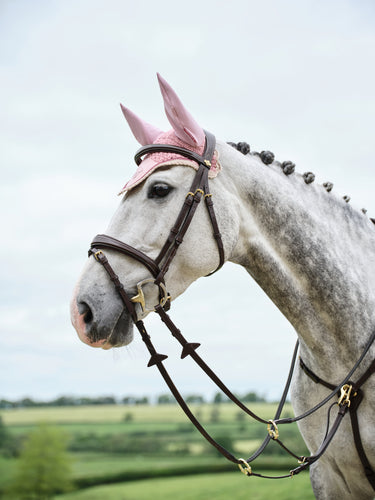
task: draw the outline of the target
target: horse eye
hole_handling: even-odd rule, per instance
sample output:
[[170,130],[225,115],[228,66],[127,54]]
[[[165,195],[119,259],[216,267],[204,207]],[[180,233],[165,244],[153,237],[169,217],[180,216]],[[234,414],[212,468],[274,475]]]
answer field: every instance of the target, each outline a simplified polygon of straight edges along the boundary
[[151,187],[148,194],[148,198],[163,198],[167,196],[171,191],[172,189],[169,185],[160,183],[157,183],[152,186]]

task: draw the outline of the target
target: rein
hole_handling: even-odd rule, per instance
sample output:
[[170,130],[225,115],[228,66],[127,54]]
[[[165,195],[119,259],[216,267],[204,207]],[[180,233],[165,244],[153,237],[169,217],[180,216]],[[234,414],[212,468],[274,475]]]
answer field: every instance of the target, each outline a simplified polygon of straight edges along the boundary
[[[280,418],[288,394],[296,361],[299,343],[295,347],[288,377],[274,419],[266,420],[255,414],[237,398],[205,362],[196,351],[200,343],[188,342],[166,312],[169,308],[171,298],[167,291],[164,278],[182,242],[199,204],[204,199],[217,245],[219,257],[219,265],[208,276],[219,270],[225,262],[224,248],[215,213],[211,194],[209,189],[208,174],[215,150],[216,140],[212,134],[205,132],[206,136],[205,148],[202,156],[183,148],[166,144],[152,144],[139,148],[134,159],[139,166],[144,155],[155,152],[167,152],[176,153],[197,162],[199,166],[181,209],[164,245],[155,260],[132,246],[106,235],[97,235],[92,242],[89,252],[104,268],[113,283],[141,336],[151,356],[147,366],[156,365],[174,397],[189,419],[206,440],[231,462],[236,463],[245,475],[274,479],[292,477],[308,467],[321,457],[334,437],[346,413],[350,411],[357,450],[365,470],[366,475],[375,491],[375,475],[365,455],[359,435],[358,420],[355,413],[363,397],[361,387],[375,371],[375,360],[356,383],[349,381],[375,340],[375,330],[371,336],[358,360],[344,379],[336,386],[326,383],[322,384],[331,389],[330,394],[314,407],[302,414],[293,418]],[[249,459],[237,458],[213,439],[191,411],[173,382],[163,363],[167,356],[157,352],[142,320],[138,320],[135,307],[138,302],[143,313],[155,311],[172,335],[182,346],[181,359],[190,356],[229,399],[248,415],[259,422],[267,425],[267,435],[259,449]],[[340,392],[339,401],[331,406],[328,414],[326,434],[316,454],[306,457],[297,455],[288,449],[279,439],[279,425],[296,422],[310,415],[327,403]],[[114,250],[133,258],[144,265],[153,277],[137,283],[137,294],[133,296],[127,293],[104,253],[103,249]],[[267,476],[253,472],[250,463],[262,454],[271,439],[277,442],[285,451],[298,460],[299,466],[282,476]],[[143,286],[152,282],[159,290],[159,303],[151,306],[146,304]],[[332,407],[338,405],[338,413],[331,427],[329,423],[329,415]],[[305,372],[317,382],[324,383],[306,367]]]

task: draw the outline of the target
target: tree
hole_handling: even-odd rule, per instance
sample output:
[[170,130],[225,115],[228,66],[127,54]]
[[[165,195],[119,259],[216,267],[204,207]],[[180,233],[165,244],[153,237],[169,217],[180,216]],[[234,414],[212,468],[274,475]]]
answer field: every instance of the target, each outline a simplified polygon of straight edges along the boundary
[[147,396],[142,396],[144,397],[137,398],[135,402],[136,405],[147,405],[149,404],[149,400]]
[[3,443],[7,440],[8,436],[8,433],[3,421],[1,414],[0,417],[0,447],[2,447]]
[[[228,451],[231,452],[235,452],[235,450],[233,440],[231,436],[226,434],[227,435],[220,435],[214,436],[215,441]],[[208,453],[212,453],[219,456],[222,456],[220,452],[215,448],[211,446],[208,446],[208,442],[207,445],[207,451]]]
[[213,423],[217,423],[219,420],[220,416],[220,412],[218,408],[217,407],[213,407],[210,416],[210,422]]
[[224,398],[223,397],[222,393],[221,392],[217,392],[214,397],[213,402],[215,404],[220,404],[222,403]]
[[123,421],[125,422],[129,422],[133,421],[134,416],[133,415],[132,413],[128,412],[124,414]]
[[29,434],[19,458],[15,475],[9,490],[10,498],[17,498],[25,500],[46,500],[51,498],[54,494],[63,492],[71,489],[70,474],[71,474],[69,457],[66,452],[66,442],[65,435],[57,428],[42,424]]
[[175,398],[172,395],[168,394],[161,394],[163,395],[159,395],[157,399],[157,403],[158,405],[169,404],[175,404],[176,402]]
[[254,393],[253,391],[248,393],[242,398],[243,402],[265,402],[265,398],[261,396],[259,396],[255,391]]
[[125,405],[135,405],[136,403],[136,398],[133,396],[127,396],[122,399],[122,403]]
[[20,446],[20,439],[12,436],[9,432],[3,421],[1,414],[0,416],[0,454],[1,454],[7,457],[14,457],[18,455]]
[[203,396],[198,394],[190,394],[192,395],[188,395],[185,399],[187,404],[204,404],[205,401]]

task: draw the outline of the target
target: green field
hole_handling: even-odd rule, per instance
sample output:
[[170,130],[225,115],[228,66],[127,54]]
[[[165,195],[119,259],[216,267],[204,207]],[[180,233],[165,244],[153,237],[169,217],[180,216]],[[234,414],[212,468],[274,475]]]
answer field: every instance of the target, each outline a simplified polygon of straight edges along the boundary
[[[2,410],[1,415],[6,425],[34,425],[39,422],[64,423],[116,423],[121,422],[127,413],[133,413],[135,422],[144,423],[187,423],[187,418],[178,405],[136,405],[132,406],[118,405],[81,406],[71,407],[42,407]],[[251,407],[254,412],[267,419],[273,418],[277,405],[270,403],[252,403]],[[232,422],[240,410],[236,406],[229,404],[221,404],[216,406],[220,409],[220,420],[227,422]],[[208,420],[213,408],[213,404],[205,404],[201,405],[191,405],[192,411],[200,414],[203,421]],[[290,405],[286,403],[283,415],[292,415],[292,410]]]
[[308,474],[301,475],[294,478],[281,480],[277,482],[272,480],[263,480],[256,478],[248,478],[241,474],[232,473],[212,474],[164,479],[141,480],[131,483],[97,487],[68,494],[56,496],[54,500],[170,500],[268,500],[272,498],[279,500],[314,500],[314,496],[310,486]]
[[[304,473],[291,480],[270,481],[244,477],[236,466],[219,455],[194,428],[177,405],[137,406],[108,405],[102,406],[53,407],[3,410],[1,416],[9,434],[20,442],[41,422],[56,426],[65,432],[72,461],[73,479],[77,491],[55,497],[62,499],[97,499],[168,499],[176,496],[180,499],[199,499],[243,498],[264,499],[277,492],[278,499],[306,499],[313,498],[308,476]],[[212,405],[207,404],[193,407],[200,420],[214,437],[238,457],[249,457],[266,435],[266,426],[239,416],[239,409],[228,404]],[[296,466],[296,461],[283,453],[276,443],[271,443],[266,453],[254,463],[252,471],[276,475],[279,468],[284,474]],[[0,457],[0,492],[5,489],[17,464],[17,458]],[[295,426],[281,428],[281,438],[303,455],[306,450]],[[268,419],[273,417],[276,405],[255,402],[251,409]],[[291,409],[287,405],[284,415],[291,415]]]

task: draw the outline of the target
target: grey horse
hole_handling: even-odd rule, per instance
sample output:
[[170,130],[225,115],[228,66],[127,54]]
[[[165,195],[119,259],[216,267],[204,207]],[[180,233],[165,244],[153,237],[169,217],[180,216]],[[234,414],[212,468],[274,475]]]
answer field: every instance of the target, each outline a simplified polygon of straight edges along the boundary
[[[225,260],[242,265],[282,312],[297,332],[300,343],[300,354],[306,366],[321,378],[335,385],[346,376],[360,356],[375,327],[375,227],[369,218],[332,192],[330,184],[323,186],[313,182],[312,174],[302,175],[295,172],[292,164],[278,162],[264,154],[243,154],[224,142],[216,140],[215,165],[210,168],[210,186],[224,249]],[[194,162],[177,156],[155,153],[147,156],[124,189],[124,196],[105,233],[123,241],[155,259],[164,243],[189,189],[197,167]],[[72,321],[81,340],[89,345],[106,349],[125,345],[131,342],[133,334],[133,321],[102,266],[90,257],[78,281],[71,304]],[[319,500],[373,499],[374,491],[366,477],[354,443],[350,420],[347,416],[324,455],[311,466],[310,473],[314,493]],[[186,290],[194,281],[216,269],[219,257],[208,215],[204,207],[200,206],[165,277],[166,287],[172,301]],[[204,132],[164,79],[159,78],[165,109],[173,130],[164,132],[145,122],[125,107],[123,112],[135,136],[142,145],[158,142],[178,143],[193,151],[201,152],[204,145]],[[375,468],[375,439],[373,435],[375,407],[375,377],[369,377],[363,387],[364,398],[358,410],[358,419],[363,447],[369,461]],[[292,404],[296,413],[301,414],[325,398],[330,390],[317,383],[298,365],[292,384]],[[150,277],[143,264],[109,249],[106,254],[127,291],[133,296],[136,292],[136,284]],[[326,406],[299,423],[301,433],[312,455],[319,447],[325,435],[327,410]],[[353,379],[359,378],[374,358],[375,346],[371,346],[365,358],[354,374]],[[144,287],[145,302],[152,305],[158,303],[158,290],[151,284]],[[137,318],[143,318],[148,312],[136,304]]]

